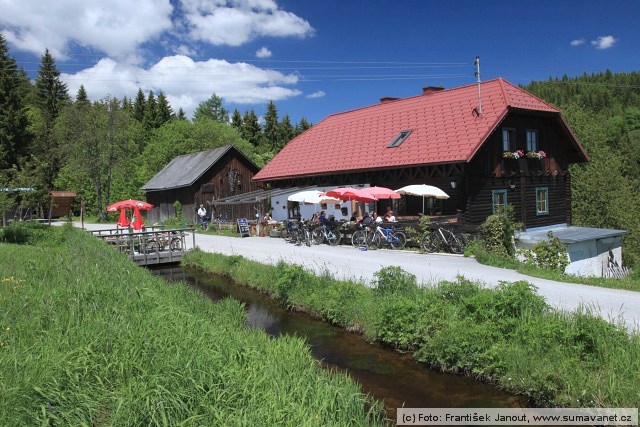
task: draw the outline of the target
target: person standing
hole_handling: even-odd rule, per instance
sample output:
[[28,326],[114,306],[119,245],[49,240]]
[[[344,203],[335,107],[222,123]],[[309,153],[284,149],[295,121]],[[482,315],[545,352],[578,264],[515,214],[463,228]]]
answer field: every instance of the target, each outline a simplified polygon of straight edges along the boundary
[[206,214],[206,210],[203,204],[200,204],[200,206],[197,212],[197,213],[199,219],[199,223],[201,226],[203,225]]

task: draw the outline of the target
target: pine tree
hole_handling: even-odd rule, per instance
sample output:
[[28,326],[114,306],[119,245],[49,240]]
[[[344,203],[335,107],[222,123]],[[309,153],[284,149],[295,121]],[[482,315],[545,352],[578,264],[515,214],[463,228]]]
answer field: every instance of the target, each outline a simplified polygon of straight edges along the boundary
[[264,131],[264,136],[270,150],[272,151],[276,151],[278,147],[279,136],[279,132],[278,115],[277,109],[273,101],[270,101],[267,106],[267,110],[264,117],[265,122]]
[[135,100],[133,104],[133,116],[138,122],[143,123],[144,121],[146,105],[146,101],[145,96],[141,88],[139,88]]
[[69,99],[67,87],[60,79],[60,72],[56,69],[55,60],[47,48],[41,59],[41,64],[36,82],[36,103],[41,109],[47,130],[50,131],[54,121],[59,115],[62,108]]
[[209,99],[200,103],[194,112],[193,121],[195,122],[201,120],[207,119],[223,123],[229,123],[229,117],[228,112],[222,105],[222,99],[214,93]]
[[243,124],[243,120],[242,116],[238,110],[234,108],[234,111],[231,117],[231,126],[238,130],[240,132],[241,132]]
[[122,111],[129,114],[131,117],[133,114],[133,105],[131,101],[128,97],[125,96],[122,101]]
[[241,135],[243,139],[251,143],[255,147],[259,146],[262,136],[262,130],[259,121],[258,117],[253,109],[249,111],[245,111],[245,114],[243,118],[243,125],[241,131]]
[[158,105],[154,95],[153,91],[149,91],[145,107],[145,111],[143,123],[147,129],[153,129],[159,127],[159,122]]
[[16,164],[22,156],[26,155],[29,144],[31,140],[31,136],[28,130],[29,123],[25,102],[25,88],[29,86],[24,72],[19,71],[14,58],[9,56],[8,48],[2,33],[0,33],[0,170],[7,169]]
[[76,102],[87,102],[89,101],[87,92],[83,85],[81,85],[76,95]]
[[301,134],[313,126],[303,117],[302,117],[297,125],[296,124],[295,131],[295,136],[297,136]]
[[166,97],[162,91],[160,91],[157,99],[158,115],[158,122],[160,126],[169,121],[175,116],[171,107]]
[[280,150],[290,141],[295,137],[295,130],[290,121],[290,118],[288,114],[285,114],[282,119],[279,125],[279,137],[277,149]]
[[181,121],[187,121],[187,117],[182,107],[180,107],[177,115],[177,119]]

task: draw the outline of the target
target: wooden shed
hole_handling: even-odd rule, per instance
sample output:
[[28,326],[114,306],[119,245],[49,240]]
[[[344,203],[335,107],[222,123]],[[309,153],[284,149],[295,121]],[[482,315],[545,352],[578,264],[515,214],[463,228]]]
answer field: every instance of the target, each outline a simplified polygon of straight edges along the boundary
[[260,188],[259,184],[251,180],[260,169],[241,152],[231,145],[176,157],[148,182],[141,189],[146,192],[147,201],[155,206],[148,214],[148,223],[160,222],[176,214],[174,204],[177,200],[181,203],[184,217],[189,221],[197,221],[196,213],[200,204],[206,205],[208,215],[222,215],[231,220],[240,217],[251,217],[253,213],[253,206],[249,204],[235,206],[232,219],[232,212],[212,212],[214,200],[254,191]]

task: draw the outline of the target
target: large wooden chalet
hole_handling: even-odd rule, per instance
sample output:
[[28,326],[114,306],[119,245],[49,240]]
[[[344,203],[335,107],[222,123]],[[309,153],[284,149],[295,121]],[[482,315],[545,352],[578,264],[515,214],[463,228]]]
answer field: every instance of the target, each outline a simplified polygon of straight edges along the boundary
[[[439,187],[451,196],[439,208],[443,215],[461,214],[467,225],[479,225],[501,205],[513,205],[517,219],[529,228],[562,223],[571,224],[571,192],[569,164],[588,161],[588,156],[558,109],[499,77],[487,82],[447,90],[431,87],[424,88],[422,95],[399,99],[382,98],[380,103],[354,110],[331,115],[291,141],[253,179],[280,188],[315,185],[322,186],[337,186],[356,183],[382,186],[396,189],[409,184],[427,184]],[[418,214],[422,209],[422,198],[405,195],[396,206],[399,216]]]

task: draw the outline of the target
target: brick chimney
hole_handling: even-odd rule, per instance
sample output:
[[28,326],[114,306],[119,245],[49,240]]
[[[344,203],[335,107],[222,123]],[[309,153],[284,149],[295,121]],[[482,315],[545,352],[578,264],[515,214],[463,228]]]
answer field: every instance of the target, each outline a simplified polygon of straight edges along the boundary
[[444,90],[444,87],[440,86],[427,86],[422,88],[423,91],[422,95],[428,95]]
[[381,98],[380,99],[380,103],[387,103],[398,99],[400,98],[394,97],[383,97]]

